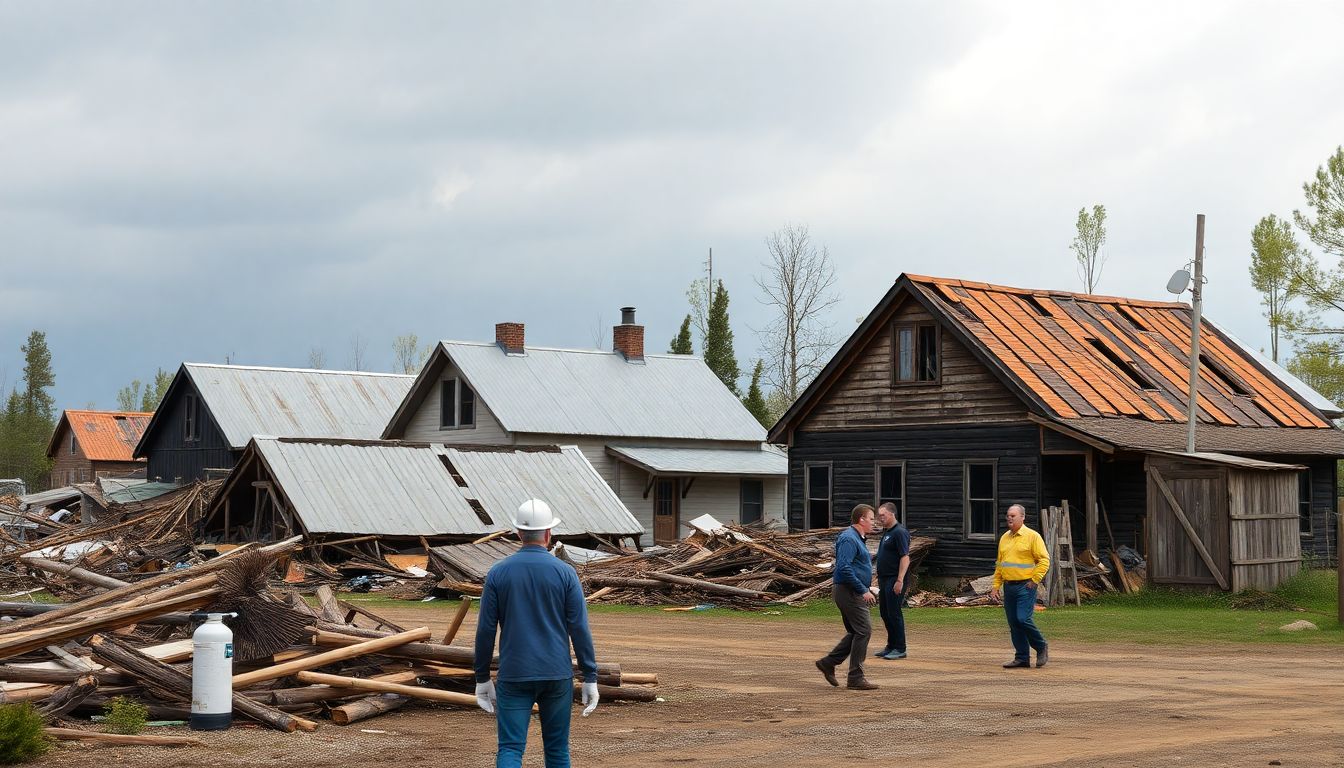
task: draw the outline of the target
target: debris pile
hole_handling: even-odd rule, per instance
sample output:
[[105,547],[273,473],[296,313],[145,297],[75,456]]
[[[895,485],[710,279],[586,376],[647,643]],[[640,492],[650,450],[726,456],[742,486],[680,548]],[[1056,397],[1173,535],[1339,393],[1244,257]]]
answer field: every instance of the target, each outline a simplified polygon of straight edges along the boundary
[[[427,627],[407,628],[364,607],[340,600],[325,584],[317,589],[317,608],[312,607],[293,590],[275,587],[275,572],[300,550],[300,537],[265,546],[243,545],[215,558],[186,567],[169,567],[132,582],[52,561],[38,567],[63,570],[63,579],[81,582],[91,594],[64,604],[4,603],[0,609],[0,689],[6,702],[31,701],[49,722],[99,713],[108,699],[122,694],[142,701],[153,719],[187,720],[191,711],[191,633],[202,612],[238,612],[228,623],[234,633],[233,707],[235,714],[286,732],[316,729],[320,716],[342,726],[423,701],[474,708],[473,649],[451,644],[468,610],[464,599],[446,635],[436,640]],[[599,691],[604,701],[655,701],[657,675],[623,673],[619,664],[599,661]],[[81,730],[78,738],[97,738]]]

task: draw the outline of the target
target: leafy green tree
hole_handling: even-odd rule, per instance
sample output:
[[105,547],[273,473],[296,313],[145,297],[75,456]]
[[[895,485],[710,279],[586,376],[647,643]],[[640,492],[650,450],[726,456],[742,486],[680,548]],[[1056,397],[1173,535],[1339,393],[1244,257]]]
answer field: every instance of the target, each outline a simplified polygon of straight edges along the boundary
[[148,393],[141,394],[143,385],[140,380],[134,379],[129,385],[118,390],[116,397],[119,410],[128,412],[135,411]]
[[707,319],[707,333],[704,345],[704,359],[706,364],[716,375],[735,395],[739,393],[737,383],[740,373],[733,347],[733,333],[730,326],[729,313],[729,296],[721,279],[717,283]]
[[1070,246],[1074,253],[1079,265],[1079,273],[1087,294],[1093,294],[1099,284],[1103,267],[1106,260],[1100,249],[1106,242],[1106,211],[1103,205],[1094,205],[1090,214],[1085,207],[1079,210],[1076,222],[1076,235]]
[[774,423],[770,418],[770,411],[761,389],[761,381],[764,370],[764,360],[758,359],[755,364],[747,394],[743,401],[744,406],[763,426],[768,428]]
[[1251,233],[1252,254],[1250,272],[1252,285],[1260,292],[1271,332],[1271,355],[1275,363],[1279,361],[1280,337],[1308,320],[1304,314],[1289,309],[1288,304],[1293,296],[1291,289],[1293,272],[1300,269],[1303,252],[1288,222],[1271,214],[1261,219]]
[[1317,340],[1304,343],[1299,346],[1296,353],[1288,362],[1286,366],[1288,370],[1319,393],[1336,404],[1344,402],[1344,364],[1341,360],[1340,350],[1333,342]]
[[693,348],[691,334],[691,317],[688,313],[683,322],[678,333],[673,339],[670,345],[669,352],[673,354],[680,354],[689,355],[693,354]]
[[155,411],[165,396],[174,378],[173,374],[159,367],[155,372],[152,382],[146,386],[140,404],[140,411],[145,412],[151,412]]
[[1302,184],[1309,212],[1294,210],[1294,221],[1306,233],[1309,239],[1325,252],[1344,259],[1344,146],[1340,146],[1323,167],[1319,166],[1313,179]]

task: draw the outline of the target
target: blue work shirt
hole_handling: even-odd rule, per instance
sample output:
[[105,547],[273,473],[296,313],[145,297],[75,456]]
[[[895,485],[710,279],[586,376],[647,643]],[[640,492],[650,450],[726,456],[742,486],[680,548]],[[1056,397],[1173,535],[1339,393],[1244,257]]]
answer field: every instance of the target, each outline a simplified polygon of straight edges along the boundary
[[594,647],[587,619],[586,605],[579,580],[574,569],[539,545],[529,545],[492,566],[487,575],[481,597],[475,645],[474,669],[476,682],[488,682],[498,627],[500,656],[497,680],[511,682],[568,679],[573,677],[570,653],[571,642],[584,682],[597,682],[597,671]]
[[863,538],[854,527],[850,526],[837,537],[835,545],[835,560],[833,578],[835,584],[847,585],[860,594],[868,591],[872,581],[872,569],[871,556],[868,551]]
[[879,578],[886,577],[896,577],[900,575],[900,560],[909,554],[910,544],[910,535],[905,526],[898,523],[889,530],[884,531],[880,541],[876,558],[876,568]]

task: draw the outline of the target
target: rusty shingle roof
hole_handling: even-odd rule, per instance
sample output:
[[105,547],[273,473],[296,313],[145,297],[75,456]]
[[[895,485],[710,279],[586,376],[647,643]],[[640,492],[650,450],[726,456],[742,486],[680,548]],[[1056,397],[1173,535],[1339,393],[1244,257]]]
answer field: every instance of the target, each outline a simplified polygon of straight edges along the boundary
[[[1153,423],[1184,423],[1190,344],[1190,307],[1183,303],[1146,301],[1116,297],[1006,287],[963,280],[906,275],[912,286],[962,328],[1058,419],[1120,418]],[[1198,400],[1200,424],[1268,428],[1333,428],[1332,424],[1208,323],[1202,323]]]
[[153,414],[141,412],[115,412],[80,410],[65,410],[53,434],[52,443],[47,450],[49,456],[62,447],[55,444],[56,437],[61,434],[63,425],[68,427],[85,457],[95,461],[136,461],[132,454]]

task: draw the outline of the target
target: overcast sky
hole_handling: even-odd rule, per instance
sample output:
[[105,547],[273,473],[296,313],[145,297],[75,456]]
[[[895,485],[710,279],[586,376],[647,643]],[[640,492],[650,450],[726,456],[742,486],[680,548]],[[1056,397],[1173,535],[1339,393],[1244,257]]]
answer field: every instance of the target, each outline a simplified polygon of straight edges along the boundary
[[1344,139],[1344,5],[1337,3],[540,3],[35,3],[0,1],[0,372],[7,387],[22,373],[19,346],[32,328],[45,330],[54,356],[57,406],[114,408],[117,388],[188,360],[304,367],[316,347],[333,369],[350,367],[352,336],[367,343],[367,369],[392,369],[394,336],[491,340],[496,321],[526,322],[528,343],[588,348],[624,305],[636,305],[652,351],[663,351],[687,310],[684,292],[713,247],[716,275],[727,281],[741,367],[758,353],[754,329],[768,321],[752,281],[765,257],[763,238],[786,223],[805,224],[834,257],[841,299],[832,320],[847,335],[902,271],[1073,291],[1081,286],[1069,247],[1078,208],[1102,202],[1109,211],[1103,293],[1164,299],[1167,276],[1192,257],[1195,214],[1207,213],[1207,314],[1249,342],[1265,347],[1269,335],[1247,273],[1250,230],[1261,216],[1302,207],[1301,185]]

